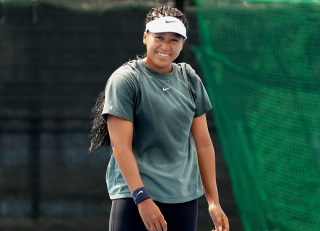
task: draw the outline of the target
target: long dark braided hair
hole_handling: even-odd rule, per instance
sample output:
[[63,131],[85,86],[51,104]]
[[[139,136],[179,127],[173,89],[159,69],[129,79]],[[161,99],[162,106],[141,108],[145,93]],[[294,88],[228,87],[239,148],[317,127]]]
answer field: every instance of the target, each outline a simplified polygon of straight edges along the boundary
[[[89,152],[93,152],[97,151],[102,150],[110,146],[110,139],[108,131],[107,123],[102,117],[102,113],[104,105],[105,96],[105,92],[101,91],[98,96],[95,104],[91,111],[92,125],[90,137],[91,137],[91,143],[89,148]],[[147,14],[145,23],[147,23],[158,18],[166,16],[170,16],[175,17],[181,21],[188,29],[188,22],[186,16],[181,11],[174,7],[166,5],[164,6],[153,8]],[[145,55],[137,56],[137,59],[145,57]]]

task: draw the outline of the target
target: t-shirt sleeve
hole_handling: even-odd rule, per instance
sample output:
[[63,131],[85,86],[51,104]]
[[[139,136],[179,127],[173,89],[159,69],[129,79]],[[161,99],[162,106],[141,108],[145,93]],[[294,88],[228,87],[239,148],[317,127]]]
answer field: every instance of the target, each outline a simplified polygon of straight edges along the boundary
[[132,72],[120,69],[114,72],[110,77],[107,82],[105,90],[105,100],[102,115],[105,120],[108,114],[116,116],[132,122],[134,118],[134,104],[136,92],[136,83],[134,79],[134,75]]
[[191,84],[192,92],[196,107],[195,109],[195,113],[194,117],[197,117],[201,115],[206,113],[212,109],[212,107],[209,96],[208,95],[204,85],[200,78],[195,72],[193,68],[189,65],[187,65],[187,72]]

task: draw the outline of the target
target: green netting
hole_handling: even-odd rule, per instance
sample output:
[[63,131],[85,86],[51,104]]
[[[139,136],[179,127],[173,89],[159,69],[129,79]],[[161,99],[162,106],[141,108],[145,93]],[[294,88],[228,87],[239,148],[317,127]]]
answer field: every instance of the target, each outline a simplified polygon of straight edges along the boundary
[[305,4],[320,4],[320,0],[244,0],[246,1],[242,0],[196,0],[197,3],[198,1],[198,6],[202,7],[205,6],[206,8],[209,7],[223,6],[239,4],[248,6],[249,5],[252,3],[256,4],[257,3],[279,4],[283,3],[298,4],[302,3]]
[[245,230],[260,231],[270,230],[287,231],[320,231],[320,78],[320,6],[315,4],[274,4],[252,4],[228,1],[228,4],[217,1],[199,1],[197,5],[197,14],[200,30],[201,45],[196,49],[208,91],[214,106],[213,114],[225,157],[232,180],[233,188]]
[[235,0],[239,2],[244,2],[249,3],[247,2],[256,3],[262,3],[260,2],[265,3],[313,3],[311,4],[318,3],[316,4],[320,3],[320,1],[318,0],[250,0],[246,1],[240,0]]

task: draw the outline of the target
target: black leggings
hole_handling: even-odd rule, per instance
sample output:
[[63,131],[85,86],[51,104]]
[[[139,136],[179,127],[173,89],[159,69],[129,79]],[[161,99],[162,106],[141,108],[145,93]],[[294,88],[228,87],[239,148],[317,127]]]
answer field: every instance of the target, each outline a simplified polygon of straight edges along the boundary
[[[172,204],[167,204],[163,203],[155,202],[159,208],[163,215],[167,223],[168,231],[196,231],[197,226],[198,210],[198,200],[194,200],[189,202],[184,203]],[[137,206],[134,202],[132,198],[126,198],[122,199],[117,199],[112,201],[112,204],[109,221],[109,231],[146,231],[144,224],[140,216]]]

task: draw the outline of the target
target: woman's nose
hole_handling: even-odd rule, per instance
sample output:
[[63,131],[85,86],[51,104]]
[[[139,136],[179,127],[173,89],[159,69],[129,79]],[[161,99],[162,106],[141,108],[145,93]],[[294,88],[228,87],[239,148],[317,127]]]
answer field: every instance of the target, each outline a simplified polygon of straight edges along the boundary
[[171,42],[168,42],[164,41],[161,45],[161,46],[163,50],[169,50],[171,48],[170,43]]

